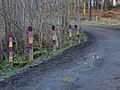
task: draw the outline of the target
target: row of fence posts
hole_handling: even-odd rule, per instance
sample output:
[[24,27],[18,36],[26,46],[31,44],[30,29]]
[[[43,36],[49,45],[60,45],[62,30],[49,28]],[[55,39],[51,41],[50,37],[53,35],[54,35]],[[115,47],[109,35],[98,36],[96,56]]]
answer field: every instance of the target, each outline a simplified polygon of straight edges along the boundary
[[[29,54],[29,61],[32,61],[33,59],[33,31],[31,26],[29,26],[28,31],[28,40],[29,46],[28,50]],[[9,58],[10,68],[13,68],[13,33],[11,32],[9,32]],[[56,46],[57,40],[57,32],[55,26],[56,25],[52,25],[51,29],[52,28],[51,34],[52,32],[52,43],[53,51],[56,51],[56,48],[57,44]],[[68,28],[69,36],[69,45],[72,45],[72,25],[69,25],[69,30]],[[75,25],[76,35],[78,42],[80,42],[80,32],[78,26],[79,25]]]

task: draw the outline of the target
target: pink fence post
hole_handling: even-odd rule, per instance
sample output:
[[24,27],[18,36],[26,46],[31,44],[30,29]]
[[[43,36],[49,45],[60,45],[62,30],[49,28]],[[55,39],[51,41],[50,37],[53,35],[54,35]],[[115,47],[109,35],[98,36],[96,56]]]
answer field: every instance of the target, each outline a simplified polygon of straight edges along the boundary
[[77,23],[75,26],[76,32],[76,34],[78,42],[80,42],[80,34]]
[[29,61],[32,61],[33,59],[33,33],[32,28],[33,27],[29,26],[28,31],[29,44]]
[[69,25],[69,31],[68,29],[69,35],[69,44],[72,45],[72,25]]
[[9,34],[9,58],[10,68],[13,68],[13,35],[11,31]]
[[56,32],[55,27],[56,26],[52,25],[52,38],[53,46],[52,44],[53,48],[53,51],[56,51],[56,38],[57,40],[56,36]]

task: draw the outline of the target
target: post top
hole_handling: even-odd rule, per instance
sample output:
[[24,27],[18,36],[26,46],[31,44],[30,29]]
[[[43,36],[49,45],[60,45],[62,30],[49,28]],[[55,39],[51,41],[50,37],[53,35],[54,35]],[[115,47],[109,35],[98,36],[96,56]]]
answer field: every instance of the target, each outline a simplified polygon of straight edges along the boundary
[[78,25],[75,25],[75,28],[78,28]]
[[32,26],[29,26],[28,31],[32,31]]
[[52,30],[55,30],[55,25],[52,25]]
[[12,37],[13,36],[12,32],[9,32],[9,36]]
[[72,27],[72,25],[69,25],[69,29],[73,28]]

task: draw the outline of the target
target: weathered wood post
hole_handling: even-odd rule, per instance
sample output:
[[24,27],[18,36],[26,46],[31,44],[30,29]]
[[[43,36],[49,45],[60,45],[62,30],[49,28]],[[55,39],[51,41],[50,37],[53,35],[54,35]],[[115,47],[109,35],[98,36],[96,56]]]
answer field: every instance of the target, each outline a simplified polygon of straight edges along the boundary
[[33,33],[32,28],[33,27],[29,26],[28,31],[29,44],[29,61],[32,61],[33,59]]
[[53,47],[53,51],[56,51],[56,38],[57,40],[56,33],[55,27],[56,26],[52,25],[52,39],[53,45],[52,45]]
[[80,34],[77,23],[75,26],[76,32],[77,41],[80,42]]
[[9,58],[10,68],[13,68],[13,35],[11,31],[9,34]]
[[69,25],[69,31],[68,29],[69,35],[69,44],[72,45],[72,25]]

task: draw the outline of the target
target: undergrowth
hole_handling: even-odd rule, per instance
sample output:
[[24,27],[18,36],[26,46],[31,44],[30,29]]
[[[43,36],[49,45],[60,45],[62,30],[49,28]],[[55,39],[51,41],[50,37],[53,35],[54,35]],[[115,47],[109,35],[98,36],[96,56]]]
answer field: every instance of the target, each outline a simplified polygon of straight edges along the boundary
[[[14,68],[12,69],[11,69],[7,66],[9,66],[9,63],[6,62],[8,62],[8,58],[6,58],[5,62],[0,63],[0,80],[4,80],[2,79],[7,78],[14,74],[23,72],[24,71],[28,69],[26,68],[30,68],[28,67],[38,65],[44,62],[45,61],[46,61],[60,53],[64,52],[65,50],[71,47],[77,45],[75,44],[80,44],[75,40],[75,36],[73,36],[73,41],[72,46],[68,45],[65,45],[60,48],[56,48],[58,49],[54,52],[52,50],[46,49],[44,50],[43,55],[38,52],[38,56],[36,53],[37,56],[34,58],[36,59],[30,62],[27,60],[18,60],[16,59],[21,59],[16,57],[19,55],[14,55],[14,57],[16,60],[15,62],[14,60],[13,64]],[[82,43],[88,40],[88,38],[86,34],[82,33],[81,34],[81,41],[80,39],[81,42],[79,43]]]

